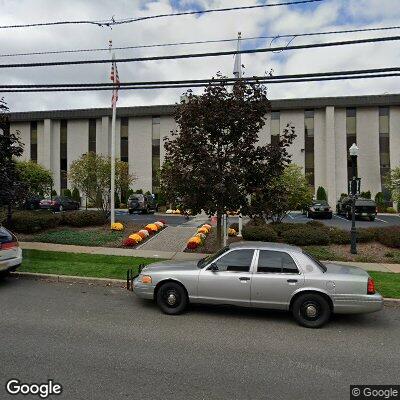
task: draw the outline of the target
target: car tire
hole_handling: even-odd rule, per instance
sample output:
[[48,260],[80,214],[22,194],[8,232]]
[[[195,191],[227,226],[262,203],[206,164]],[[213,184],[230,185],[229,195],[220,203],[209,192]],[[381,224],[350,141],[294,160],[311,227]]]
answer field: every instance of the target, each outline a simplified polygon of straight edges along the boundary
[[58,209],[59,212],[62,212],[63,211],[63,207],[61,204]]
[[333,214],[331,212],[329,215],[328,213],[327,219],[332,219],[333,218]]
[[188,299],[187,294],[183,287],[179,284],[174,282],[166,282],[157,290],[156,300],[159,307],[165,314],[172,315],[177,315],[182,313],[186,308],[188,304]]
[[374,219],[376,218],[375,215],[371,215],[373,216],[369,216],[369,219],[371,222],[376,220]]
[[128,210],[129,214],[133,215],[131,214],[133,214],[133,210],[129,209],[131,210]]
[[309,328],[320,328],[329,321],[331,314],[331,310],[327,300],[322,296],[318,294],[314,293],[308,293],[299,296],[295,300],[292,307],[292,313],[294,318],[299,325]]
[[346,218],[347,220],[351,220],[352,218],[352,216],[350,212],[347,212],[346,214]]

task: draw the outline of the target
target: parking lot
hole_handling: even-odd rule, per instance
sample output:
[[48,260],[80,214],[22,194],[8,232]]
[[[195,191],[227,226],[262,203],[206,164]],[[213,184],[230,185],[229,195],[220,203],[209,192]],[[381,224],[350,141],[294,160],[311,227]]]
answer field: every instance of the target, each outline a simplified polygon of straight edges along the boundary
[[[397,214],[390,215],[386,214],[378,214],[374,222],[366,218],[356,220],[356,227],[362,228],[381,227],[396,226],[400,226],[400,216]],[[331,226],[346,230],[351,230],[351,220],[347,220],[345,217],[334,214],[333,215],[332,219],[313,219],[323,223],[329,226]],[[284,220],[284,222],[293,223],[305,223],[313,220],[300,213],[296,212],[291,212]]]
[[[129,214],[128,211],[116,211],[116,220],[123,222],[132,222],[137,224],[144,225],[151,223],[160,219],[165,220],[169,226],[178,226],[188,221],[184,216],[178,215],[158,214],[160,213],[150,214]],[[195,217],[190,217],[191,219]]]

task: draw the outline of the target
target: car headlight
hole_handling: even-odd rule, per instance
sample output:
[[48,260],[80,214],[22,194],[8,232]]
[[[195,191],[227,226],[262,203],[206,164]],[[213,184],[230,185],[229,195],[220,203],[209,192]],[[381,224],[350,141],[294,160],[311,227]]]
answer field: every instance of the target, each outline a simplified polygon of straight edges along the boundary
[[141,279],[141,282],[144,284],[150,284],[152,283],[152,279],[151,276],[147,275],[143,275]]

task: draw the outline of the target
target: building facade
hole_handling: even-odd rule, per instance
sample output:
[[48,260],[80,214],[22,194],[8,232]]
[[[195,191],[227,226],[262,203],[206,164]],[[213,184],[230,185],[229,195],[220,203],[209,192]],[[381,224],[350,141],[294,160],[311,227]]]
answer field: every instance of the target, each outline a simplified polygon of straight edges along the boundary
[[[290,148],[293,162],[301,166],[313,187],[323,186],[327,190],[329,201],[333,206],[342,193],[347,193],[350,168],[347,149],[355,142],[361,150],[358,160],[358,174],[361,179],[361,190],[370,190],[372,195],[385,190],[383,177],[390,169],[400,165],[400,95],[375,95],[369,96],[335,97],[271,100],[271,112],[266,117],[266,123],[259,135],[260,143],[273,143],[288,123],[294,124],[297,137]],[[88,151],[109,155],[111,140],[111,109],[91,109],[65,110],[11,113],[11,130],[20,132],[24,147],[23,160],[33,160],[52,170],[57,193],[69,186],[67,175],[70,164]],[[129,163],[129,170],[137,177],[132,189],[157,192],[159,185],[157,172],[165,157],[163,138],[177,127],[172,114],[176,106],[172,105],[157,106],[123,107],[117,109],[116,134],[116,157]]]

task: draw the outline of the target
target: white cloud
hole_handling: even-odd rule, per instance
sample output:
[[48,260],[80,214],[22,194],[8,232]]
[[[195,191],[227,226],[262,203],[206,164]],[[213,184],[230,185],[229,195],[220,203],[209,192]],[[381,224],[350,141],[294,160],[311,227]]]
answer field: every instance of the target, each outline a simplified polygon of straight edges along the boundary
[[[353,3],[343,0],[327,0],[323,2],[300,7],[275,7],[231,12],[157,19],[119,26],[112,29],[82,25],[6,30],[0,30],[0,54],[48,50],[106,47],[110,38],[116,46],[120,46],[227,38],[235,37],[240,30],[244,36],[273,35],[288,33],[343,29],[356,27],[392,25],[398,23],[398,12],[395,6],[396,0],[361,0]],[[270,68],[274,68],[274,74],[300,73],[393,66],[397,66],[399,57],[398,42],[363,45],[248,55],[241,56],[248,75],[261,75]],[[135,17],[176,11],[168,0],[123,0],[116,2],[104,0],[18,0],[0,0],[0,25],[6,24],[74,19],[106,19],[113,15],[117,18]],[[123,64],[118,64],[121,81],[165,80],[209,78],[218,71],[228,75],[232,75],[233,57],[225,57]],[[399,78],[270,85],[269,91],[271,98],[392,93],[400,91]],[[16,83],[109,82],[110,64],[97,65],[37,68],[33,69],[0,69],[1,83]],[[104,107],[110,105],[110,92],[66,92],[62,93],[32,93],[4,94],[12,111],[96,107]],[[119,106],[172,103],[178,101],[182,89],[163,89],[165,90],[121,91]],[[128,50],[117,52],[118,56],[137,56],[184,53],[235,49],[235,43],[228,43]],[[0,58],[0,63],[99,58],[109,57],[107,52],[60,55]],[[212,0],[185,0],[178,3],[185,8],[195,5],[204,8],[213,8],[243,5],[244,1]],[[394,34],[399,31],[380,33],[342,35],[295,39],[294,44]],[[247,46],[270,46],[270,40],[246,43]],[[257,4],[257,0],[247,0],[245,4]],[[274,46],[286,42],[279,40],[273,42]]]

